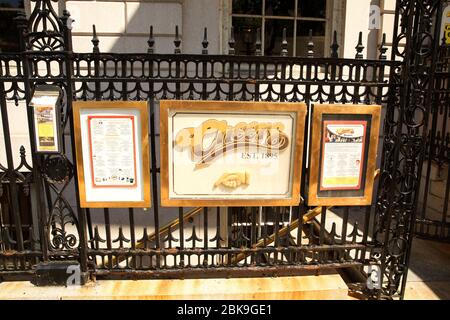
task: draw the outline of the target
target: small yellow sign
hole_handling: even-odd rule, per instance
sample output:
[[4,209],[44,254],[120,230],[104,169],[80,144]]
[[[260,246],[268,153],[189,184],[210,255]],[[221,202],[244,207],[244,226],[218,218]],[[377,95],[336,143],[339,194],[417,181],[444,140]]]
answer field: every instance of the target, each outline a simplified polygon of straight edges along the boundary
[[441,28],[441,32],[440,41],[443,40],[446,45],[450,45],[450,5],[447,5],[447,6],[443,11]]
[[43,105],[35,107],[35,118],[37,127],[38,139],[38,147],[40,151],[57,151],[56,133],[55,108],[53,105]]

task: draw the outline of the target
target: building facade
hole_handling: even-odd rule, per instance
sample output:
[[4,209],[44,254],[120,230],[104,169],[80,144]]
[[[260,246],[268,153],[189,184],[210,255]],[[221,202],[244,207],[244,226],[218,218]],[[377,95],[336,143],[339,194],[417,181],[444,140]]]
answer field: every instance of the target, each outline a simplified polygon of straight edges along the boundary
[[[306,56],[310,29],[316,57],[330,56],[332,36],[336,30],[339,56],[346,58],[355,58],[355,46],[358,42],[359,32],[362,31],[363,56],[368,59],[378,59],[378,48],[382,40],[382,36],[385,32],[387,53],[389,58],[395,10],[395,0],[291,0],[287,1],[275,0],[205,0],[83,1],[54,1],[54,7],[57,15],[61,16],[64,10],[68,10],[73,20],[72,29],[74,52],[92,52],[93,24],[95,26],[101,52],[132,53],[147,53],[150,26],[153,26],[154,46],[154,53],[174,53],[175,28],[178,27],[181,43],[180,48],[183,53],[201,53],[204,28],[207,28],[208,46],[208,54],[227,54],[232,26],[235,42],[236,54],[251,55],[255,54],[255,45],[258,29],[261,35],[262,51],[264,55],[280,55],[282,36],[282,29],[286,27],[286,37],[288,44],[288,56]],[[20,12],[25,12],[29,17],[34,3],[29,0],[0,0],[0,29],[7,31],[0,34],[0,52],[11,52],[18,51],[17,34],[14,18]],[[18,150],[19,146],[29,144],[27,127],[13,127],[13,149]],[[12,121],[19,123],[26,117],[23,103],[10,114]],[[21,161],[18,155],[16,161]]]
[[[91,52],[92,25],[95,24],[103,52],[146,52],[150,25],[153,25],[157,53],[172,52],[175,33],[175,25],[179,27],[182,51],[186,53],[199,53],[199,44],[202,40],[204,27],[208,27],[209,52],[213,54],[226,53],[230,32],[233,25],[237,54],[253,54],[257,28],[261,30],[263,51],[265,55],[276,55],[280,53],[281,35],[282,28],[286,28],[289,54],[295,56],[305,55],[310,29],[318,55],[329,56],[333,31],[337,32],[338,41],[341,45],[340,52],[341,57],[354,58],[354,46],[358,39],[358,32],[363,31],[364,55],[371,59],[376,57],[376,48],[381,41],[383,32],[387,32],[387,39],[391,39],[395,6],[395,0],[321,0],[317,1],[301,0],[259,0],[255,1],[237,0],[160,0],[130,1],[111,0],[99,1],[76,1],[64,0],[55,2],[55,9],[60,16],[64,10],[69,10],[73,19],[73,40],[74,52]],[[2,30],[6,30],[0,37],[0,49],[4,51],[14,51],[17,47],[13,17],[20,11],[30,14],[33,4],[30,0],[1,0],[0,5]]]

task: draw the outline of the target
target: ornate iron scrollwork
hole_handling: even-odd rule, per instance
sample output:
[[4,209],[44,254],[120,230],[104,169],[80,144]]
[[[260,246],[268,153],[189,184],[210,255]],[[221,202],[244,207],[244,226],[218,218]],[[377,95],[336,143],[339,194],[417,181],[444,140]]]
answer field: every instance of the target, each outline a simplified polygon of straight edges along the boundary
[[[47,197],[51,198],[50,190],[52,190],[56,197],[51,206],[47,225],[49,241],[49,248],[52,250],[68,250],[76,248],[78,244],[79,227],[78,220],[70,204],[65,198],[63,194],[73,177],[73,164],[63,155],[49,155],[43,162],[41,169],[42,174],[48,187]],[[72,226],[72,228],[67,227]]]
[[53,155],[47,157],[43,162],[41,171],[43,176],[49,183],[56,184],[60,184],[65,183],[72,179],[73,175],[73,165],[66,157],[62,155],[58,155],[54,156]]
[[53,2],[57,3],[57,0],[31,0],[34,4],[34,9],[28,20],[28,32],[24,35],[27,42],[27,46],[29,50],[44,51],[59,51],[64,50],[65,46],[62,30],[63,30],[62,22],[53,8],[52,3]]
[[[59,197],[55,202],[53,206],[50,214],[50,218],[48,222],[48,226],[49,234],[48,233],[49,240],[50,250],[68,250],[75,249],[78,244],[78,222],[70,206],[63,198]],[[76,233],[68,229],[70,225],[76,227]]]
[[398,0],[396,11],[399,25],[395,26],[393,43],[392,60],[402,60],[402,65],[391,69],[390,80],[391,88],[387,108],[384,131],[384,145],[381,181],[378,192],[377,214],[378,218],[375,235],[376,243],[384,247],[381,254],[373,257],[384,266],[382,293],[387,296],[402,295],[408,263],[417,203],[423,158],[426,144],[426,128],[431,110],[430,89],[433,85],[434,65],[434,53],[440,41],[436,37],[439,26],[433,24],[433,16],[439,17],[443,2],[442,0]]

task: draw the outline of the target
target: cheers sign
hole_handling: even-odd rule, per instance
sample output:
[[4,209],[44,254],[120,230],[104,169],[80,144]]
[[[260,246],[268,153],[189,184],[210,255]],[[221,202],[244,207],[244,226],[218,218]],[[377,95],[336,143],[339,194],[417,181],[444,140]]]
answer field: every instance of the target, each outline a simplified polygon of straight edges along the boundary
[[229,152],[234,152],[240,149],[247,151],[254,151],[258,152],[262,151],[267,152],[283,151],[289,146],[289,138],[284,132],[285,128],[284,124],[280,122],[271,123],[254,121],[249,123],[244,122],[240,122],[233,126],[229,125],[225,120],[210,119],[205,121],[197,127],[192,127],[184,128],[177,133],[174,143],[175,147],[179,150],[190,149],[192,160],[197,162],[195,168],[198,169],[206,166],[218,157]]

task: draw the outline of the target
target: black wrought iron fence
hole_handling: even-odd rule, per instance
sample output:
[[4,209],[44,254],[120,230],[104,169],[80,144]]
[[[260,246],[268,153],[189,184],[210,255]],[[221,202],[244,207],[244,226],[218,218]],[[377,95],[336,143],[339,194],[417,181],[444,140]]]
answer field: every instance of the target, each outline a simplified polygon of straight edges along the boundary
[[[330,57],[315,57],[313,40],[308,43],[307,57],[287,57],[287,40],[283,37],[281,57],[262,57],[260,37],[256,41],[256,56],[235,56],[232,32],[227,55],[208,55],[207,29],[199,40],[202,54],[181,54],[181,39],[176,32],[173,54],[154,53],[155,39],[150,31],[148,52],[140,54],[103,53],[94,26],[91,53],[73,53],[69,14],[66,10],[61,18],[57,17],[50,0],[37,0],[31,17],[20,16],[17,20],[20,33],[21,53],[0,53],[0,101],[6,159],[0,166],[1,197],[0,278],[5,279],[32,277],[38,262],[77,260],[84,275],[107,278],[138,278],[273,275],[298,274],[303,271],[330,268],[354,268],[362,273],[371,265],[379,267],[382,284],[370,291],[364,284],[360,288],[378,297],[402,296],[408,264],[409,252],[424,150],[425,133],[430,110],[420,97],[429,98],[429,86],[421,84],[412,88],[421,73],[433,71],[434,53],[435,26],[429,21],[442,12],[442,1],[398,1],[391,59],[387,60],[385,40],[381,45],[378,60],[363,59],[362,37],[356,45],[355,59],[338,58],[338,39],[334,33]],[[160,99],[245,100],[320,103],[382,104],[385,110],[378,194],[374,205],[362,208],[346,207],[331,211],[326,208],[311,208],[302,203],[299,207],[205,208],[166,209],[159,206],[159,118],[157,105]],[[145,100],[149,102],[153,205],[151,210],[130,209],[80,209],[74,162],[74,135],[71,110],[74,100]],[[58,84],[65,92],[61,125],[64,132],[63,154],[44,156],[36,154],[32,121],[10,123],[7,113],[23,103],[31,120],[29,104],[33,87],[41,83]],[[30,147],[17,150],[10,128],[21,125],[29,127]],[[418,54],[417,48],[429,48],[428,52]],[[20,162],[15,161],[19,152]]]
[[450,46],[445,44],[444,39],[437,54],[437,63],[431,110],[430,127],[427,137],[426,164],[422,174],[423,183],[419,203],[419,214],[417,220],[415,231],[418,236],[446,241],[450,241],[450,215],[449,213],[450,173],[448,169],[450,160],[450,125],[449,121],[450,91]]

